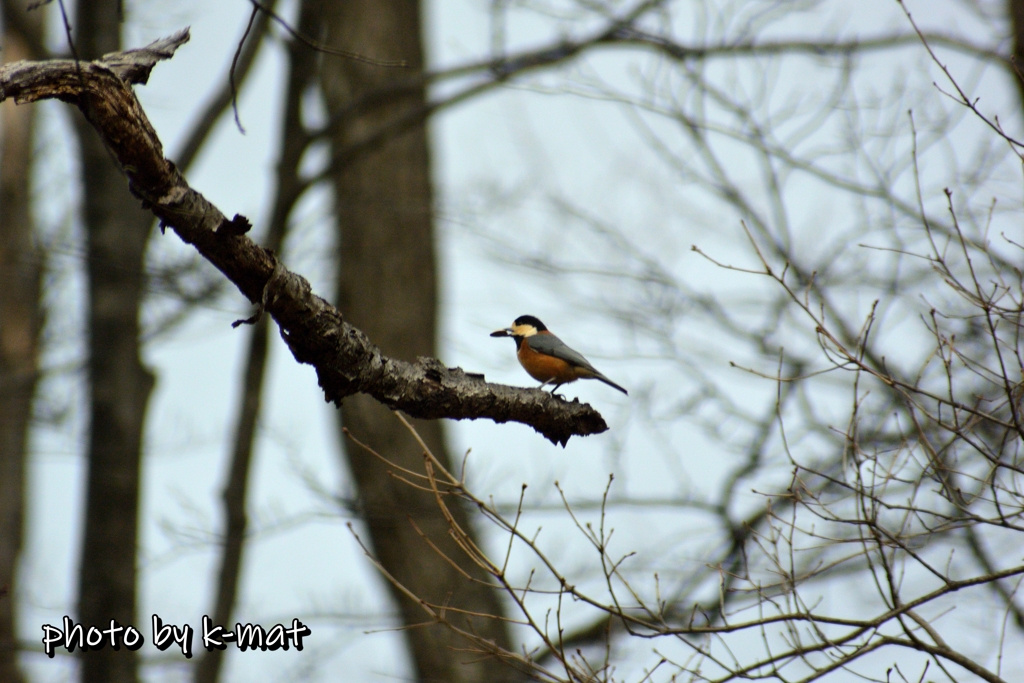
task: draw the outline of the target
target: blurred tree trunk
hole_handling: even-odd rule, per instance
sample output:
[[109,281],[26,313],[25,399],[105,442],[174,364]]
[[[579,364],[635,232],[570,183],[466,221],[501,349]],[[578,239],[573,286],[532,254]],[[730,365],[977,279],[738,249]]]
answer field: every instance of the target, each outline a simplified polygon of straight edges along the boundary
[[1024,103],[1024,0],[1007,0],[1007,13],[1010,19],[1013,47],[1013,57],[1018,90],[1022,103]]
[[[435,356],[437,291],[430,159],[425,125],[419,124],[337,169],[333,175],[340,255],[336,303],[347,320],[367,333],[387,354],[411,361],[420,356]],[[419,536],[411,521],[442,550],[465,565],[464,555],[456,549],[433,496],[396,481],[379,460],[346,443],[347,460],[356,482],[375,553],[389,573],[418,596],[434,604],[445,604],[478,613],[498,615],[503,611],[494,591],[464,578]],[[336,56],[321,55],[321,81],[330,113],[339,112],[360,96],[423,70],[420,6],[416,0],[316,0],[325,30],[316,37],[330,47],[380,59],[407,61],[408,68],[386,68]],[[468,645],[440,625],[405,629],[418,681],[499,681],[513,679],[513,671],[497,660],[457,649]],[[357,438],[404,467],[423,471],[421,449],[388,409],[367,396],[345,398],[340,421]],[[393,97],[344,118],[331,137],[335,154],[353,139],[426,104],[423,89]],[[456,625],[467,627],[507,648],[510,640],[502,621],[475,618],[469,626],[466,618],[449,614]],[[438,457],[448,463],[440,421],[416,422],[420,435]],[[421,607],[390,586],[406,627],[429,621]],[[454,507],[460,526],[470,528],[465,510]],[[475,566],[465,569],[481,579],[486,579]]]
[[[89,416],[87,497],[79,580],[79,619],[82,623],[107,626],[112,618],[123,625],[135,624],[136,558],[141,453],[144,419],[155,377],[141,364],[139,342],[139,312],[144,290],[144,257],[153,219],[129,192],[125,178],[90,125],[75,111],[74,117],[81,156],[83,216],[87,236]],[[74,30],[75,47],[80,58],[89,60],[120,48],[121,0],[78,0]],[[137,659],[134,652],[106,648],[82,656],[82,680],[86,683],[134,683],[137,679]]]
[[[249,472],[251,468],[269,352],[271,327],[270,316],[264,315],[251,328],[229,472],[222,496],[225,510],[225,528],[212,617],[215,624],[229,624],[235,607],[241,579],[247,522],[246,504]],[[288,218],[301,192],[298,170],[306,147],[307,137],[301,121],[302,96],[313,80],[315,55],[307,46],[292,40],[287,46],[288,71],[276,177],[276,193],[264,247],[280,253],[287,232]],[[202,652],[194,671],[193,683],[215,683],[222,678],[225,650],[214,649]],[[298,31],[310,34],[315,27],[309,9],[309,0],[304,0],[299,9]],[[258,19],[266,25],[268,19],[265,14]]]
[[[33,164],[33,134],[36,106],[15,106],[14,101],[5,101],[0,107],[0,683],[15,683],[23,680],[17,661],[16,576],[17,564],[23,542],[26,468],[33,400],[37,383],[40,333],[43,322],[41,295],[43,255],[35,241],[30,205],[30,177]],[[19,12],[19,17],[4,16],[3,63],[41,57],[32,46],[40,44],[42,30],[42,12],[26,13],[24,1],[10,3],[8,8]]]

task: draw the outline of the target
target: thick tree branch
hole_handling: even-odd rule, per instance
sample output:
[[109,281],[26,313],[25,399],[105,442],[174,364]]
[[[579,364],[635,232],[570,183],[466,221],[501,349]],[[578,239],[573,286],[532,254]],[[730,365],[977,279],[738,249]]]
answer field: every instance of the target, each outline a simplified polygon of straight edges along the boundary
[[340,312],[313,292],[307,280],[287,270],[270,250],[264,249],[244,235],[250,225],[241,215],[229,220],[199,193],[190,188],[174,164],[164,157],[161,142],[133,93],[130,83],[144,83],[156,62],[170,57],[189,37],[187,29],[140,49],[113,54],[92,62],[61,60],[15,63],[0,69],[0,101],[13,97],[18,104],[54,98],[77,105],[98,132],[128,178],[130,188],[156,216],[220,270],[250,299],[277,320],[283,337],[297,360],[314,366],[327,400],[337,403],[350,394],[365,393],[388,406],[418,418],[491,419],[497,422],[516,421],[530,426],[553,442],[565,444],[571,436],[601,433],[608,428],[601,415],[588,404],[562,401],[543,391],[493,384],[458,368],[447,368],[437,359],[421,358],[412,363],[386,357],[363,333],[345,322]]

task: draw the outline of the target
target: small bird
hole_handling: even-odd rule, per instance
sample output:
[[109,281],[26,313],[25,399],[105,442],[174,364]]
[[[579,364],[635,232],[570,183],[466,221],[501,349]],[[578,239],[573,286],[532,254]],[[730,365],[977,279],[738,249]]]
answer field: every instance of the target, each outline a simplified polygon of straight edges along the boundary
[[513,337],[517,346],[517,359],[530,376],[542,383],[541,388],[548,384],[553,384],[552,393],[564,384],[581,379],[596,379],[603,382],[627,395],[627,390],[613,382],[597,370],[579,353],[569,347],[556,336],[552,334],[538,318],[530,315],[524,315],[517,318],[511,327],[495,331],[489,336],[494,337]]

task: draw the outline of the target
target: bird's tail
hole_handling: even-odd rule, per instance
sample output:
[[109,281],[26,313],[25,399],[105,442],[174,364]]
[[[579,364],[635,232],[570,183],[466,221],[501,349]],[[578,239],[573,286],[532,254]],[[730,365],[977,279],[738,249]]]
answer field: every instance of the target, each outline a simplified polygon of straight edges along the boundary
[[601,373],[595,373],[594,378],[599,380],[616,389],[620,391],[624,394],[628,396],[628,391],[621,386],[612,381]]

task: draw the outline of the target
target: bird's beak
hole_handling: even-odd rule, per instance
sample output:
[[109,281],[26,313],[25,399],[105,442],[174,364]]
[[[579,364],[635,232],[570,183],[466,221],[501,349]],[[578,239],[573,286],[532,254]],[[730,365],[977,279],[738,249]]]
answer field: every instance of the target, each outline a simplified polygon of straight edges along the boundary
[[512,336],[512,329],[501,329],[491,333],[490,336],[493,337],[505,337]]

